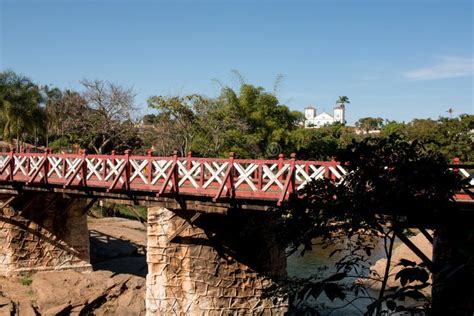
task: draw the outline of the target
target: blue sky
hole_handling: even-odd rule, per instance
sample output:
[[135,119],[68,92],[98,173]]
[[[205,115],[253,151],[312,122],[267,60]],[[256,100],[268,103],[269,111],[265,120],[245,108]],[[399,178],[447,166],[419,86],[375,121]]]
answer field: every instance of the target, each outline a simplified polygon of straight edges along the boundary
[[214,79],[236,88],[238,82],[231,70],[237,69],[248,82],[273,90],[275,79],[280,73],[284,78],[277,91],[280,101],[297,111],[310,104],[321,110],[330,111],[339,95],[347,95],[351,101],[347,111],[349,124],[361,117],[373,116],[406,121],[417,118],[446,116],[448,107],[454,108],[456,114],[474,112],[473,98],[473,3],[468,0],[410,0],[242,1],[18,1],[1,0],[0,68],[17,71],[40,83],[51,84],[64,88],[80,89],[79,80],[84,78],[109,80],[136,89],[138,106],[146,113],[146,98],[153,95],[200,93],[213,97],[219,93],[219,86]]

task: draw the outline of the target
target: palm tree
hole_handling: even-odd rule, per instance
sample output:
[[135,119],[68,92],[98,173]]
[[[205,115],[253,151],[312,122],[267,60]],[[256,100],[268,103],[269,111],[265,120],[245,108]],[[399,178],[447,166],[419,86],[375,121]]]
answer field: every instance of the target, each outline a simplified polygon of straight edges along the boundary
[[454,109],[452,108],[450,108],[445,112],[449,113],[450,117],[451,119],[452,117],[452,113],[453,115]]
[[345,106],[345,104],[350,104],[349,98],[346,96],[339,96],[339,98],[337,102],[337,104],[340,104],[343,109]]
[[45,123],[44,109],[40,106],[41,100],[41,95],[39,91],[39,87],[32,82],[27,78],[10,71],[0,73],[0,112],[1,132],[4,140],[11,141],[16,137],[17,149],[19,151],[19,143],[28,135],[32,136],[42,131]]

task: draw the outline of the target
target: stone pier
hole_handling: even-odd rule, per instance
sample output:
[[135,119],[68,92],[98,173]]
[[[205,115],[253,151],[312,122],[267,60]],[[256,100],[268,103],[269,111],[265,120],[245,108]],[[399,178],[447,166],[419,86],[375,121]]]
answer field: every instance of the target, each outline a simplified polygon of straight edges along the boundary
[[89,238],[86,213],[87,199],[81,198],[66,197],[58,193],[44,193],[26,192],[20,196],[0,195],[0,275],[8,276],[27,272],[51,270],[74,269],[78,271],[86,271],[91,270],[89,251]]
[[210,315],[251,314],[282,315],[288,310],[288,299],[279,279],[286,276],[286,259],[284,248],[278,245],[271,214],[266,212],[240,210],[223,214],[202,213],[192,225],[181,226],[196,213],[192,211],[172,211],[160,207],[148,208],[148,239],[147,256],[148,268],[146,302],[148,315]]

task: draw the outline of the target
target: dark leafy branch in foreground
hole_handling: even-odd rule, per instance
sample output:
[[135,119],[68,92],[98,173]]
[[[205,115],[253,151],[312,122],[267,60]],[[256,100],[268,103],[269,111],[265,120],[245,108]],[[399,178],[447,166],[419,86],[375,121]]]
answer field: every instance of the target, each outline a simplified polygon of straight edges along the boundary
[[[388,310],[401,310],[405,308],[400,302],[408,298],[425,302],[425,296],[421,290],[429,286],[429,263],[423,262],[420,266],[406,259],[398,263],[404,267],[396,276],[401,285],[396,288],[387,289],[393,247],[396,234],[404,234],[404,228],[412,222],[429,219],[435,221],[454,209],[453,194],[462,187],[459,176],[448,169],[446,158],[439,153],[431,150],[421,142],[407,142],[400,138],[392,136],[386,139],[366,139],[360,142],[354,142],[338,154],[337,159],[343,163],[349,172],[340,185],[327,180],[312,181],[298,193],[306,195],[306,199],[294,201],[278,211],[281,216],[284,235],[282,238],[293,252],[301,249],[302,254],[313,247],[316,238],[326,245],[338,246],[331,255],[344,254],[335,264],[337,273],[331,277],[317,282],[309,278],[307,285],[299,288],[295,294],[296,302],[301,302],[301,297],[311,296],[316,300],[328,286],[329,292],[325,294],[330,300],[345,299],[345,293],[349,291],[356,296],[368,296],[358,285],[344,286],[333,281],[344,279],[350,275],[358,275],[364,277],[370,263],[369,259],[376,240],[380,238],[384,239],[387,264],[384,275],[379,279],[382,285],[379,295],[367,306],[366,315],[382,314],[384,305]],[[294,306],[296,312],[299,306]],[[304,284],[302,280],[297,281]]]

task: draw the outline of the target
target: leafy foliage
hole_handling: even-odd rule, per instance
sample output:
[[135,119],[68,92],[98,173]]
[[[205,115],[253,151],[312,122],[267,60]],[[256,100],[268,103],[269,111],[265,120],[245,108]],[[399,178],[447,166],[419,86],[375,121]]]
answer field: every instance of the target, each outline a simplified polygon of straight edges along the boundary
[[[383,235],[390,245],[386,249],[389,263],[394,239],[394,229],[408,219],[429,217],[433,218],[450,212],[453,208],[452,196],[460,187],[459,176],[448,170],[446,159],[438,152],[434,152],[418,141],[407,142],[399,137],[393,135],[387,138],[366,138],[359,142],[355,141],[344,150],[340,151],[336,158],[344,164],[349,172],[340,185],[328,180],[312,181],[300,191],[307,198],[295,201],[276,211],[281,213],[284,236],[281,237],[295,251],[302,244],[304,250],[312,249],[314,238],[321,238],[327,244],[346,246],[345,255],[335,263],[338,273],[332,278],[338,279],[345,274],[360,274],[367,265],[373,246],[373,239]],[[401,283],[401,287],[386,295],[383,289],[380,297],[368,306],[368,314],[379,313],[383,302],[390,299],[390,307],[398,308],[396,301],[408,297],[421,300],[425,296],[419,291],[428,285],[428,270],[423,266],[417,266],[409,260],[403,260],[399,263],[406,267],[396,276]],[[388,264],[382,285],[384,289],[389,269]],[[360,289],[354,286],[351,290],[359,293]],[[312,290],[304,289],[309,293],[317,293]],[[336,249],[332,254],[340,250]]]
[[366,117],[358,120],[355,124],[355,126],[360,128],[366,132],[368,132],[372,130],[379,130],[383,125],[384,120],[381,118]]
[[34,84],[31,80],[23,76],[17,74],[11,71],[0,72],[0,123],[2,127],[2,135],[4,140],[11,141],[14,137],[19,141],[25,140],[30,135],[36,135],[42,133],[45,128],[46,116],[44,108],[40,106],[43,99],[38,86]]
[[242,83],[239,93],[228,87],[223,87],[218,98],[211,99],[195,94],[182,97],[178,96],[165,97],[160,95],[149,98],[148,103],[150,108],[158,110],[158,115],[147,117],[147,122],[152,124],[157,136],[153,143],[159,152],[167,152],[173,146],[183,154],[191,150],[200,156],[224,156],[233,151],[240,157],[264,157],[276,155],[268,152],[268,147],[273,143],[284,143],[289,141],[291,132],[297,128],[297,124],[301,118],[301,114],[297,112],[291,112],[286,106],[279,104],[278,100],[273,94],[266,92],[260,87]]

